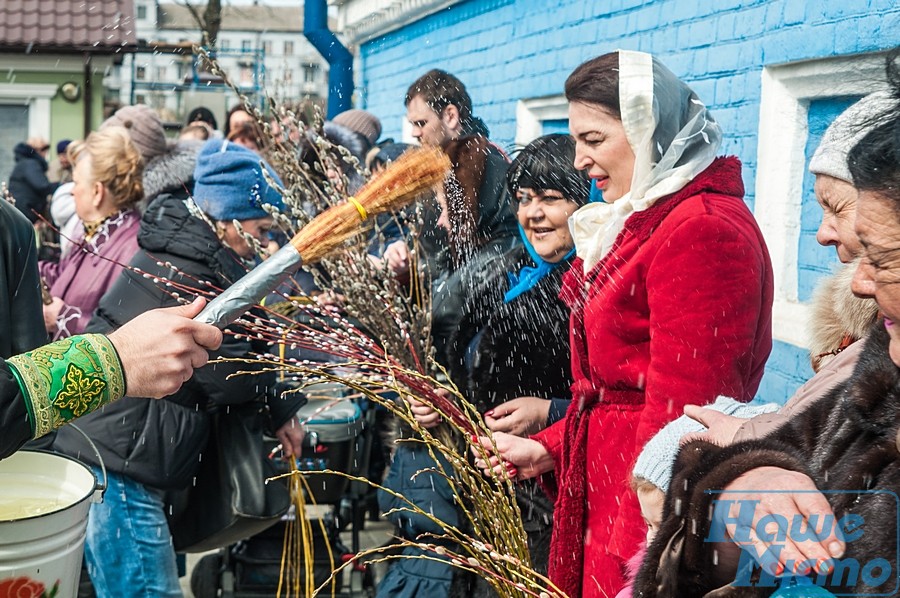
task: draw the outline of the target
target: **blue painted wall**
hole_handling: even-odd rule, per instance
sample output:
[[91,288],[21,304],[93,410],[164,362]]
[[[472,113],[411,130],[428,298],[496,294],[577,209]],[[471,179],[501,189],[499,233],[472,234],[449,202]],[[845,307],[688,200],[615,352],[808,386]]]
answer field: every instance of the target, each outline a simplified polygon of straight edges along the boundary
[[[487,123],[496,142],[511,148],[515,134],[516,103],[519,99],[561,94],[566,76],[584,60],[618,48],[640,50],[656,54],[708,104],[726,132],[722,153],[738,155],[743,162],[748,205],[753,208],[754,199],[761,72],[765,66],[830,56],[870,52],[900,46],[900,4],[893,0],[723,0],[714,2],[691,0],[467,0],[361,45],[361,88],[357,89],[361,105],[382,118],[385,136],[400,137],[404,114],[403,97],[408,86],[429,68],[442,68],[460,77],[473,99],[475,113]],[[806,299],[819,276],[831,269],[834,251],[818,248],[814,239],[818,216],[810,180],[806,181],[800,247],[799,294]],[[777,342],[759,394],[773,400],[784,400],[811,374],[805,350]],[[810,112],[811,145],[847,101],[843,99],[813,103]],[[565,121],[545,123],[546,132],[561,130]]]
[[[840,263],[833,248],[824,248],[816,242],[815,236],[820,222],[822,213],[814,194],[814,176],[806,170],[804,175],[801,211],[801,229],[798,247],[798,298],[803,302],[809,301],[819,279],[824,275],[833,272]],[[766,371],[757,396],[767,400],[785,401],[813,374],[807,350],[776,340],[767,365]],[[829,124],[859,97],[836,97],[811,102],[808,111],[808,137],[805,152],[808,159],[812,156]]]

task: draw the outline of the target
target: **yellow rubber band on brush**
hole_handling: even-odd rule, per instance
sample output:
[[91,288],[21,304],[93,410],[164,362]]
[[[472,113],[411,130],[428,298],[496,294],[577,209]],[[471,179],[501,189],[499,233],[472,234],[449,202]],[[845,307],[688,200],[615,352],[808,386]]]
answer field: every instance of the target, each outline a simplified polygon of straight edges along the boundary
[[361,220],[366,220],[368,216],[366,210],[362,204],[353,196],[349,196],[347,199],[355,206],[358,211],[360,215]]

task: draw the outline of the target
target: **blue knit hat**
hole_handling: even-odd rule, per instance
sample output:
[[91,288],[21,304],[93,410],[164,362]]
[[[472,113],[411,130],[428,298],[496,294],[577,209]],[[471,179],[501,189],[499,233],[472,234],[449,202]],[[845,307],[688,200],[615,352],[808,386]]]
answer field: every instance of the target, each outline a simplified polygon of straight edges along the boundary
[[201,210],[215,220],[226,221],[262,218],[270,214],[261,208],[263,204],[270,204],[280,210],[285,209],[280,193],[268,184],[262,173],[261,165],[265,166],[272,180],[282,187],[280,179],[258,154],[229,141],[220,139],[208,141],[199,152],[194,173],[195,183],[193,197]]
[[[633,475],[648,480],[666,493],[673,473],[674,462],[680,447],[680,439],[687,434],[705,431],[707,427],[687,416],[683,415],[664,427],[645,445],[634,466]],[[741,403],[731,398],[719,396],[713,404],[703,406],[732,416],[746,419],[762,414],[776,412],[781,407],[773,403]]]

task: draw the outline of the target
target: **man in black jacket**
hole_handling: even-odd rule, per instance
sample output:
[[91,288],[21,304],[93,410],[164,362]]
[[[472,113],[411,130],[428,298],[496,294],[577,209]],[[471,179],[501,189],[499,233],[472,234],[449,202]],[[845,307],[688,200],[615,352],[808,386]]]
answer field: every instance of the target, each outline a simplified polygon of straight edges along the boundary
[[58,187],[60,183],[51,183],[48,179],[46,174],[48,167],[46,159],[50,147],[46,140],[41,138],[30,138],[27,143],[19,143],[14,147],[15,165],[9,179],[8,188],[10,193],[16,201],[16,207],[33,223],[38,219],[38,215],[46,215],[48,198]]

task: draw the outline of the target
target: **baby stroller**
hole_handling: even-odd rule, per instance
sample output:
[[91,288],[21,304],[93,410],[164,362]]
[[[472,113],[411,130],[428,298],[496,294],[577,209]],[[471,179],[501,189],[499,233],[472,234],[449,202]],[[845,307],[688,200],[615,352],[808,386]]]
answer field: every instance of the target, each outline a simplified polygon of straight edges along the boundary
[[[357,403],[349,399],[341,399],[344,387],[337,385],[319,385],[308,388],[311,399],[298,413],[307,430],[302,456],[298,460],[298,468],[303,471],[333,470],[361,476],[368,466],[368,454],[371,449],[373,428],[368,426]],[[218,596],[240,598],[272,597],[277,594],[285,530],[294,513],[292,508],[277,524],[252,537],[204,556],[194,567],[191,577],[191,588],[196,598],[213,598]],[[352,518],[353,546],[349,549],[341,543],[336,513],[351,484],[345,477],[329,474],[306,476],[313,497],[307,497],[307,504],[328,505],[333,507],[324,513],[318,508],[319,519],[312,522],[313,537],[314,577],[316,587],[325,582],[333,569],[359,551],[359,518]],[[374,583],[369,569],[361,565],[351,571],[349,587],[345,592],[341,578],[335,580],[335,597],[374,596]],[[287,472],[290,466],[278,456],[280,471]],[[350,496],[362,492],[358,489],[351,489]],[[322,596],[331,595],[326,587]],[[275,449],[276,442],[273,438],[270,445]],[[331,547],[331,555],[326,549],[328,543]],[[323,396],[332,398],[311,398],[315,396]]]

